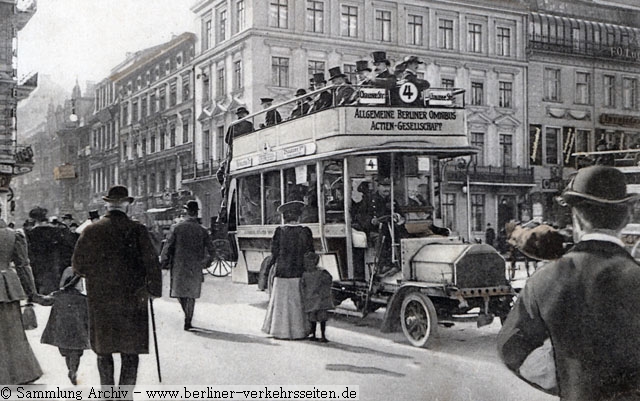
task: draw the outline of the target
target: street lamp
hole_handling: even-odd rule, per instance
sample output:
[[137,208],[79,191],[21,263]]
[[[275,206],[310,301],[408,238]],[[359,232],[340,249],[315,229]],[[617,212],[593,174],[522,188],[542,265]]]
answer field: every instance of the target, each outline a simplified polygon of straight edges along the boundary
[[471,202],[470,189],[469,168],[471,164],[471,157],[468,161],[463,158],[459,158],[457,162],[458,164],[457,166],[459,170],[465,170],[466,186],[462,188],[464,194],[466,192],[467,208],[467,237],[470,244],[471,242],[471,219],[472,221],[471,212]]

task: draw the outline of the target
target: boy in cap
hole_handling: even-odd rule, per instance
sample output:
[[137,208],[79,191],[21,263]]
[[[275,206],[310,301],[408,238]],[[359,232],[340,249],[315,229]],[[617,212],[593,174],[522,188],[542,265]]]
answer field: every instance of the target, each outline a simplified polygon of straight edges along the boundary
[[[331,287],[333,279],[331,274],[318,265],[319,257],[315,252],[307,252],[304,256],[303,260],[305,271],[302,276],[300,284],[303,302],[303,307],[311,326],[311,331],[310,340],[326,343],[328,341],[325,334],[328,317],[328,310],[333,309],[333,303],[331,293]],[[319,341],[315,334],[318,321],[320,324],[321,336]]]

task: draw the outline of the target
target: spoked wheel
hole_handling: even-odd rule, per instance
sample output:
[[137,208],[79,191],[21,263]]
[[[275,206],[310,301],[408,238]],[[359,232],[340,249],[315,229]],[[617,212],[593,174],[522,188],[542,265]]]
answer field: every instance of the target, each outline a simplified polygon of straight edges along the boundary
[[210,275],[217,277],[224,277],[230,274],[233,266],[232,262],[219,258],[216,256],[210,266],[206,270]]
[[427,347],[430,339],[434,337],[437,331],[437,317],[434,305],[427,296],[419,292],[414,292],[407,295],[402,302],[401,313],[401,324],[403,332],[405,336],[413,346],[420,347]]

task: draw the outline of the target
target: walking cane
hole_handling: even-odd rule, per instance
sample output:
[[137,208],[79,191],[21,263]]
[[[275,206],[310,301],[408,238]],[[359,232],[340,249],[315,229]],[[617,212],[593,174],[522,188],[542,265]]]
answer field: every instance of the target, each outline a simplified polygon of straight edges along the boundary
[[154,344],[156,359],[158,376],[160,384],[162,382],[160,362],[159,354],[158,349],[158,343],[156,329],[155,319],[155,315],[153,305],[153,299],[149,297],[152,326]]

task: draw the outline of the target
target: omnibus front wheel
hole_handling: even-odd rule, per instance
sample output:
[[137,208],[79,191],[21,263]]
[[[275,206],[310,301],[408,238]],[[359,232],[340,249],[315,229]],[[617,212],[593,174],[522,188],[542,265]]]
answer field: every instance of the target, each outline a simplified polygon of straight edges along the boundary
[[419,292],[412,292],[405,297],[402,303],[400,316],[402,329],[405,336],[413,346],[420,347],[427,347],[430,341],[435,335],[437,331],[437,317],[435,307],[429,298],[425,295]]

